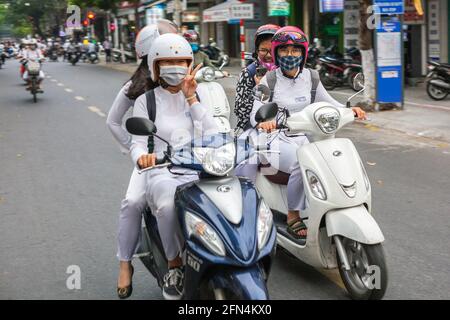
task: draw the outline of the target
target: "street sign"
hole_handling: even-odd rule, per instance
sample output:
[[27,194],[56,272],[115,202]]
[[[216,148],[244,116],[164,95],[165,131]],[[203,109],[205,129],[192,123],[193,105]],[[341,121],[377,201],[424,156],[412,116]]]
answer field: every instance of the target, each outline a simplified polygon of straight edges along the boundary
[[319,5],[320,3],[320,7],[319,8],[321,13],[328,12],[342,12],[344,9],[344,0],[320,0]]
[[402,24],[399,16],[391,16],[385,15],[380,17],[381,21],[376,30],[376,62],[377,70],[376,74],[377,88],[377,103],[403,103],[403,81],[402,58]]
[[230,18],[231,20],[236,19],[253,19],[254,17],[253,4],[236,4],[231,6],[231,11]]
[[404,2],[403,0],[399,1],[385,0],[374,0],[373,3],[375,7],[375,13],[378,14],[403,14],[404,12]]
[[284,0],[268,0],[268,16],[289,16],[290,14],[290,3]]

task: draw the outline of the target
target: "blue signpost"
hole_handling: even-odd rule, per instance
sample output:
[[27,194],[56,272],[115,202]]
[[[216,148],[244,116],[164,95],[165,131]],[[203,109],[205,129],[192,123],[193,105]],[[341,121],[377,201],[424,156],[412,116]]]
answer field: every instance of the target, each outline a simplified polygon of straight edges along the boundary
[[376,7],[375,11],[378,16],[375,35],[376,79],[376,99],[377,105],[376,110],[379,110],[379,104],[388,103],[398,104],[402,109],[404,98],[404,83],[403,56],[402,15],[404,11],[403,1],[381,0],[373,0]]

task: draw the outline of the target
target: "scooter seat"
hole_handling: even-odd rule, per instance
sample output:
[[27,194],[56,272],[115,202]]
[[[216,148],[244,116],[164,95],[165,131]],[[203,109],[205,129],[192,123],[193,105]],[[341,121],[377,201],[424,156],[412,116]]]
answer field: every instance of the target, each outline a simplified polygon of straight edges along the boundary
[[276,174],[270,175],[264,175],[269,181],[275,184],[283,185],[287,185],[289,180],[290,174],[284,172],[279,170],[277,170],[274,168],[269,164],[261,164],[258,166],[258,170],[261,171],[261,168],[270,168],[275,171],[276,170],[277,171]]

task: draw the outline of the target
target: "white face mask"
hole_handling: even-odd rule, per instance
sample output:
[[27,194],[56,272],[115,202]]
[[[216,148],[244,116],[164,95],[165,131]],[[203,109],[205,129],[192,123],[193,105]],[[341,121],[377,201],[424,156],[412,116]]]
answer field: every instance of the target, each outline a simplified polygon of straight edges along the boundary
[[168,85],[173,86],[178,86],[183,80],[186,76],[188,71],[188,68],[183,66],[160,66],[160,76]]

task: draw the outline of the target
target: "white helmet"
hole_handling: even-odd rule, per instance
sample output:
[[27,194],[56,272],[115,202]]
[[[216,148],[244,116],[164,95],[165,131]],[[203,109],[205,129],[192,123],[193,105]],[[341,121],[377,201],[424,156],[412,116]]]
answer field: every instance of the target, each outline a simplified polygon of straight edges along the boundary
[[157,75],[155,70],[156,62],[160,60],[180,59],[184,59],[189,60],[188,67],[192,65],[194,60],[192,48],[185,38],[177,34],[168,33],[160,36],[154,41],[151,47],[147,58],[148,64],[149,69],[152,81],[156,82],[159,75]]
[[140,30],[136,38],[135,47],[136,53],[139,59],[143,57],[143,56],[147,55],[150,50],[151,45],[156,39],[159,36],[166,33],[177,33],[178,29],[177,25],[170,21],[165,19],[159,19],[156,24],[149,25]]

